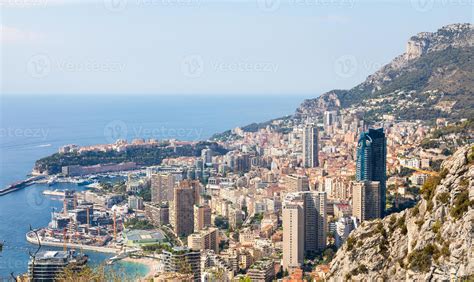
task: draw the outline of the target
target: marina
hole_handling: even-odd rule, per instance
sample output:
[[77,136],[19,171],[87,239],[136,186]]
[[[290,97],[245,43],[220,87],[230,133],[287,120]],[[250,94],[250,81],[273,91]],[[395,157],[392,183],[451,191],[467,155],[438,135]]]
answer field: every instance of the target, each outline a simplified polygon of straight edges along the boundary
[[[0,197],[0,225],[15,228],[0,228],[0,241],[5,240],[1,256],[10,260],[0,259],[0,277],[7,277],[12,272],[18,274],[27,272],[27,266],[29,258],[29,251],[34,252],[37,246],[28,242],[25,238],[31,224],[34,229],[47,226],[51,219],[51,209],[61,210],[63,203],[59,200],[52,200],[63,196],[49,196],[42,193],[46,190],[71,190],[84,191],[88,188],[100,188],[98,183],[103,175],[97,175],[89,178],[91,176],[82,176],[76,179],[59,177],[53,186],[47,186],[48,175],[24,188]],[[109,111],[105,116],[98,116],[101,111],[110,101],[106,99],[98,99],[94,104],[77,99],[74,103],[80,106],[70,109],[63,119],[54,118],[38,121],[37,128],[52,129],[46,140],[34,139],[18,136],[8,136],[2,139],[3,144],[1,160],[4,164],[0,181],[0,190],[17,181],[28,178],[35,161],[56,152],[64,144],[78,142],[82,145],[104,143],[104,124],[101,120],[111,120]],[[189,119],[181,116],[171,107],[180,101],[174,98],[162,98],[144,102],[136,99],[136,107],[142,108],[146,112],[156,112],[155,102],[166,105],[163,112],[159,112],[156,122],[147,124],[152,128],[158,128],[163,125],[157,120],[173,120],[167,126],[171,128],[202,128],[202,138],[227,129],[229,122],[229,113],[237,105],[245,104],[245,115],[240,111],[230,118],[236,124],[249,123],[255,120],[262,120],[277,115],[292,112],[303,96],[278,99],[271,101],[275,107],[262,107],[270,102],[260,97],[255,98],[251,103],[240,99],[232,98],[233,102],[229,104],[227,101],[204,98],[205,103],[216,109],[215,115],[227,119],[219,118],[220,123],[213,123],[216,117],[211,118],[204,114],[190,123]],[[34,99],[35,106],[18,117],[18,112],[28,104],[24,99],[10,97],[3,101],[11,106],[1,111],[6,127],[11,126],[15,120],[18,127],[27,128],[31,127],[31,120],[45,112],[54,112],[61,108],[68,108],[69,104],[58,105],[42,99]],[[141,264],[135,263],[127,258],[114,263],[114,267],[121,268],[134,275],[144,276],[148,270]],[[94,266],[99,265],[115,254],[83,250],[89,257],[89,265]],[[32,142],[53,144],[49,147],[33,148]],[[81,122],[84,115],[93,117],[94,122]],[[45,246],[41,249],[50,250],[60,250],[64,247]],[[89,180],[91,184],[72,183],[79,179]],[[119,117],[125,117],[123,110],[113,109]],[[178,134],[177,135],[153,136],[159,139],[163,137],[172,138],[179,138]],[[131,171],[123,174],[113,173],[115,177],[126,177],[128,173],[136,173]],[[122,105],[130,105],[129,99],[123,99]],[[190,140],[197,139],[197,134],[186,137]],[[125,115],[132,116],[135,112],[129,112]],[[140,117],[139,122],[145,121],[145,117]],[[194,102],[203,102],[201,97]],[[6,146],[7,142],[16,146]],[[15,264],[8,263],[15,260]]]
[[[0,191],[0,197],[5,195],[19,190],[25,188],[34,184],[45,184],[51,187],[59,183],[64,183],[75,184],[78,186],[83,186],[87,188],[100,189],[100,180],[108,180],[116,178],[124,178],[128,176],[128,174],[135,174],[144,173],[144,170],[138,170],[134,171],[120,172],[108,173],[104,173],[91,175],[87,175],[83,177],[65,177],[61,175],[54,175],[50,176],[44,175],[38,175],[13,183],[9,185],[5,188]],[[44,195],[63,196],[64,194],[59,191],[47,190],[42,192]]]

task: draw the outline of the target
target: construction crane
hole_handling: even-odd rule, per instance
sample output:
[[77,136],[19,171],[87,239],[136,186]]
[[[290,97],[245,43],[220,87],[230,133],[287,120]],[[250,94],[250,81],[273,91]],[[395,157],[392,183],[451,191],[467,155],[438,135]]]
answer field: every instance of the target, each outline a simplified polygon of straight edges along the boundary
[[87,227],[90,227],[90,213],[89,208],[88,206],[86,210],[87,214]]
[[113,219],[113,223],[114,237],[114,241],[117,242],[117,238],[116,225],[116,212],[114,209]]
[[67,228],[64,228],[63,231],[63,249],[66,253],[67,249]]

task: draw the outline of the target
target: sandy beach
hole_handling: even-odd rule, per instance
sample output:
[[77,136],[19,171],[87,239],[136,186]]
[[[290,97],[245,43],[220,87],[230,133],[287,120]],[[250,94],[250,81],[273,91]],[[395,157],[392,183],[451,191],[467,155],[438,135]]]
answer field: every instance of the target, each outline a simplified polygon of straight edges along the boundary
[[121,261],[135,263],[141,264],[147,266],[148,270],[148,271],[144,277],[143,278],[144,280],[151,277],[156,273],[157,267],[157,260],[156,260],[149,258],[134,258],[129,257],[125,258]]

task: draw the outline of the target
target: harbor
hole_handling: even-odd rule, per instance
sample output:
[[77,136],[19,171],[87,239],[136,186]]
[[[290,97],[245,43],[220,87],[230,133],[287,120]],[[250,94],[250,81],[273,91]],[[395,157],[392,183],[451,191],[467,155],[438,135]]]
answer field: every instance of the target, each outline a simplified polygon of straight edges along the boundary
[[[61,175],[36,175],[20,181],[15,182],[9,185],[5,188],[0,191],[0,196],[3,196],[30,186],[34,184],[46,184],[49,186],[53,186],[58,183],[66,183],[75,184],[78,186],[83,186],[87,188],[98,189],[100,188],[100,181],[105,179],[106,180],[117,178],[126,178],[130,174],[137,174],[144,173],[144,170],[134,170],[132,171],[115,172],[107,173],[103,173],[90,175],[86,175],[81,177],[68,177]],[[59,192],[57,193],[53,191],[44,191],[45,195],[59,196],[63,196],[63,194]]]
[[0,196],[3,196],[8,194],[19,190],[29,186],[33,184],[37,181],[42,179],[46,177],[43,176],[34,176],[27,179],[17,182],[14,183],[10,185],[4,189],[0,190]]
[[[86,186],[79,186],[74,183],[67,183],[57,182],[53,187],[49,186],[45,183],[35,183],[24,189],[20,189],[14,193],[10,193],[0,198],[3,202],[0,206],[0,224],[8,224],[10,219],[15,218],[19,228],[9,229],[7,233],[1,233],[8,230],[1,230],[0,241],[3,245],[1,256],[14,261],[23,262],[16,265],[11,265],[5,264],[5,260],[0,259],[0,274],[3,277],[9,276],[12,271],[16,275],[27,272],[29,253],[34,253],[38,247],[37,241],[32,238],[28,239],[26,235],[29,231],[30,224],[34,229],[46,227],[51,219],[51,211],[60,209],[63,205],[62,200],[63,196],[49,196],[42,193],[47,190],[54,190],[63,191],[67,189],[81,191],[86,191]],[[74,249],[79,252],[84,252],[89,258],[88,265],[94,268],[104,264],[111,258],[118,254],[120,249],[116,250],[109,248],[79,245],[71,242],[67,244],[67,249]],[[134,277],[145,277],[149,272],[150,267],[136,259],[127,259],[119,260],[108,266],[125,271]],[[60,242],[50,242],[43,240],[41,243],[41,251],[55,251],[64,249],[64,244]]]

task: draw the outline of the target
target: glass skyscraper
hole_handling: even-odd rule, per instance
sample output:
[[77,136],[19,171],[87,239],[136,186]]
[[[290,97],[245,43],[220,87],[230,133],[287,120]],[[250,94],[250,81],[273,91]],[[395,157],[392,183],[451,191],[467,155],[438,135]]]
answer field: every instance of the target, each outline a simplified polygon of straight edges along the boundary
[[356,181],[376,181],[380,182],[381,201],[380,202],[382,216],[385,212],[386,192],[386,138],[382,127],[378,129],[369,129],[369,131],[361,133],[358,142],[357,155]]

